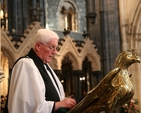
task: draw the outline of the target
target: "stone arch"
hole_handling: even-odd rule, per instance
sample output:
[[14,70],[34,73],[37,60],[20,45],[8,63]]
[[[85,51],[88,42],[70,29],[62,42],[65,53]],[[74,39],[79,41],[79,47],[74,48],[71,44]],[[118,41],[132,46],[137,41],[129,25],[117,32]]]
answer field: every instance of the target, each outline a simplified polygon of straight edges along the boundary
[[[141,23],[141,1],[139,1],[137,6],[132,20],[132,24],[128,32],[131,33],[128,35],[131,35],[130,44],[129,42],[129,47],[132,47],[129,49],[134,49],[140,57],[141,45],[141,25],[140,27]],[[138,99],[140,101],[141,101],[141,91],[138,89],[141,89],[140,81],[141,79],[140,74],[141,70],[140,72],[141,67],[139,63],[139,65],[137,64],[133,66],[132,66],[128,69],[130,69],[131,72],[132,70],[132,75],[138,75],[135,77],[131,77],[131,79],[133,83],[135,92],[134,97]],[[140,102],[139,105],[137,106],[141,106]]]
[[77,60],[73,54],[74,53],[69,52],[67,53],[63,56],[61,63],[66,55],[67,55],[72,62],[72,66],[73,70],[78,70],[78,65],[79,65]]
[[61,23],[60,24],[61,20],[61,16],[60,13],[62,9],[62,5],[66,2],[70,3],[74,8],[75,9],[74,22],[73,20],[74,25],[74,29],[75,27],[74,31],[78,31],[78,12],[77,14],[78,10],[78,7],[74,1],[70,0],[60,0],[59,4],[58,5],[58,12],[57,13],[58,17],[59,25],[61,29],[61,30],[65,30],[64,29]]
[[30,43],[27,44],[29,44],[22,52],[19,56],[24,56],[29,52],[32,47]]
[[88,58],[92,63],[92,71],[96,71],[100,70],[100,63],[99,59],[92,55],[93,54],[88,54],[88,56],[87,54]]
[[100,63],[99,59],[94,56],[94,55],[90,53],[86,54],[82,59],[82,63],[86,56],[91,63],[92,69],[92,71],[96,71],[100,70]]
[[4,46],[3,47],[2,45],[1,50],[5,57],[7,57],[9,62],[9,68],[11,69],[16,59],[12,51],[11,51]]
[[141,19],[141,1],[139,1],[139,2],[134,15],[132,20],[132,24],[130,29],[129,30],[131,31],[129,31],[131,34],[131,38],[133,38],[129,41],[131,41],[131,46],[132,48],[131,49],[135,48],[133,49],[137,49],[141,48],[141,41],[140,43],[141,37],[141,25],[140,27],[141,22],[140,17]]

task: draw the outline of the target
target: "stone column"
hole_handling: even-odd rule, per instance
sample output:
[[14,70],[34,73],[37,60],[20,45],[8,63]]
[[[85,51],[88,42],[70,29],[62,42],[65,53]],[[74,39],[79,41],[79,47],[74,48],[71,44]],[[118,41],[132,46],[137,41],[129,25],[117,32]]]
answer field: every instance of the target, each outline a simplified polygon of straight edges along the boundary
[[75,91],[75,95],[74,95],[77,101],[81,98],[79,97],[82,97],[82,92],[81,85],[80,76],[81,78],[83,74],[82,70],[73,70],[73,74],[75,83],[75,88],[74,86]]
[[[4,79],[4,74],[2,70],[1,63],[1,39],[2,35],[1,30],[1,19],[0,21],[0,83],[2,80],[3,77]],[[1,11],[1,6],[0,9]],[[0,4],[1,4],[1,3],[0,2]],[[0,94],[1,94],[1,93],[0,92]]]
[[[0,20],[0,85],[2,80],[4,78],[4,74],[1,67],[1,36],[3,35],[1,34],[1,20]],[[0,96],[1,96],[1,90],[0,90]],[[1,113],[1,108],[0,108],[0,113]],[[1,10],[1,7],[0,7],[0,10]],[[0,103],[1,104],[1,103]],[[1,105],[0,106],[1,106]]]
[[103,72],[99,71],[93,71],[91,72],[92,76],[91,81],[90,80],[92,88],[91,89],[95,87],[101,80],[102,78],[101,73]]
[[[3,36],[1,35],[1,27],[0,27],[0,83],[4,77],[4,74],[2,70],[2,67],[1,67],[1,36]],[[1,26],[1,25],[0,25]]]

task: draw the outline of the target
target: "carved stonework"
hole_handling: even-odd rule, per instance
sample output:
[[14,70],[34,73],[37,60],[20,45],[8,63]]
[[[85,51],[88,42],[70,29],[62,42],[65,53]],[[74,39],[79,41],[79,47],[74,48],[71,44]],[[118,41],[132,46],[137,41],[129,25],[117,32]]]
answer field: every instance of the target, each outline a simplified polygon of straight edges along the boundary
[[[87,56],[90,62],[92,62],[92,69],[93,71],[100,70],[100,59],[98,54],[97,53],[97,49],[95,49],[93,42],[93,41],[88,38],[84,39],[84,41],[76,41],[69,35],[67,35],[67,36],[61,39],[60,40],[59,48],[57,53],[55,57],[54,57],[52,62],[50,63],[53,68],[59,70],[61,69],[61,65],[63,58],[67,55],[68,55],[72,62],[73,70],[81,70],[82,68],[82,63],[86,56]],[[7,36],[5,31],[2,31],[2,51],[5,56],[9,59],[9,64],[10,68],[11,68],[13,64],[16,60],[18,58],[27,54],[31,48],[32,46],[33,41],[32,41],[34,36],[37,31],[37,30],[41,28],[41,26],[39,22],[34,22],[25,30],[24,35],[27,38],[22,39],[21,38],[22,42],[20,45],[18,49],[15,49],[13,44],[10,40],[8,36]]]
[[[95,71],[100,70],[100,58],[98,54],[97,53],[97,49],[95,49],[93,42],[94,41],[92,41],[88,38],[85,39],[84,42],[81,47],[77,47],[76,45],[76,41],[68,35],[66,36],[68,37],[64,37],[63,40],[62,38],[59,46],[59,50],[56,55],[55,58],[57,60],[58,70],[61,70],[61,66],[63,58],[67,55],[72,62],[73,70],[82,70],[82,63],[86,56],[87,56],[90,62],[92,62],[92,71]],[[81,52],[78,50],[81,49]]]
[[3,54],[8,58],[9,62],[9,65],[11,69],[12,67],[12,66],[17,59],[22,56],[26,55],[31,48],[33,42],[32,39],[37,31],[37,30],[41,28],[41,26],[39,22],[36,22],[32,23],[32,24],[28,26],[29,27],[25,30],[24,35],[27,38],[22,39],[24,38],[21,38],[22,42],[23,43],[19,44],[19,48],[17,49],[15,48],[13,43],[12,43],[10,38],[8,36],[6,31],[2,31],[2,42],[1,46]]
[[4,77],[4,73],[1,69],[0,71],[0,83],[3,79]]
[[[74,41],[74,39],[68,35],[67,36],[67,37],[62,38],[64,39],[59,39],[61,40],[59,45],[59,49],[56,55],[51,63],[50,63],[53,68],[56,69],[60,70],[61,69],[61,65],[63,58],[67,55],[68,55],[72,62],[73,69],[76,70],[81,70],[82,68],[82,63],[86,56],[87,56],[90,62],[92,62],[92,70],[95,71],[100,70],[100,59],[98,54],[97,53],[97,49],[94,48],[95,45],[93,43],[89,38],[87,38],[83,41],[79,42],[78,41]],[[14,46],[7,35],[6,36],[6,32],[2,31],[2,51],[5,56],[9,59],[9,64],[10,68],[11,68],[13,64],[16,60],[18,58],[27,54],[32,46],[33,41],[32,40],[37,30],[41,28],[41,26],[39,22],[36,22],[32,24],[25,30],[24,35],[27,38],[21,39],[23,40],[18,49],[15,49]],[[8,45],[10,46],[5,46]]]

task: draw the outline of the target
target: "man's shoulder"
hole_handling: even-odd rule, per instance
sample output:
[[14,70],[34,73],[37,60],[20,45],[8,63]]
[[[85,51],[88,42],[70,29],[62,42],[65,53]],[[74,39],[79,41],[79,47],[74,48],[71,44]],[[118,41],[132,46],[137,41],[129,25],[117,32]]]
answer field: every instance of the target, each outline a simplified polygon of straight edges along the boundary
[[15,66],[17,64],[21,63],[28,64],[32,64],[30,63],[34,61],[28,56],[23,56],[25,57],[21,57],[17,59],[13,66]]

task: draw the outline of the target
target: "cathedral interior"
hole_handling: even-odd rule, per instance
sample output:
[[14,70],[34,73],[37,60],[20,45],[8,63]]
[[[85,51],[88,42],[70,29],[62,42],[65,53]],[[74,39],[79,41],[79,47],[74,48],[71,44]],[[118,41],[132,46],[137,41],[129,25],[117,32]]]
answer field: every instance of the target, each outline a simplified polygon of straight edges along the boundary
[[[84,93],[89,91],[96,86],[107,73],[114,68],[114,63],[117,56],[120,52],[127,50],[134,50],[141,57],[141,32],[140,24],[141,18],[141,0],[134,0],[134,2],[131,0],[0,0],[0,17],[1,21],[0,38],[1,55],[0,56],[0,95],[6,96],[8,92],[9,83],[9,79],[12,67],[14,63],[18,58],[27,54],[32,46],[32,40],[34,36],[38,29],[43,28],[51,29],[57,33],[60,37],[58,46],[57,53],[50,64],[51,66],[57,74],[62,84],[63,84],[66,96],[72,95],[78,100]],[[131,77],[135,90],[134,97],[139,100],[139,106],[141,106],[141,88],[140,82],[141,78],[141,64],[135,64],[129,68],[129,69],[133,76]]]

